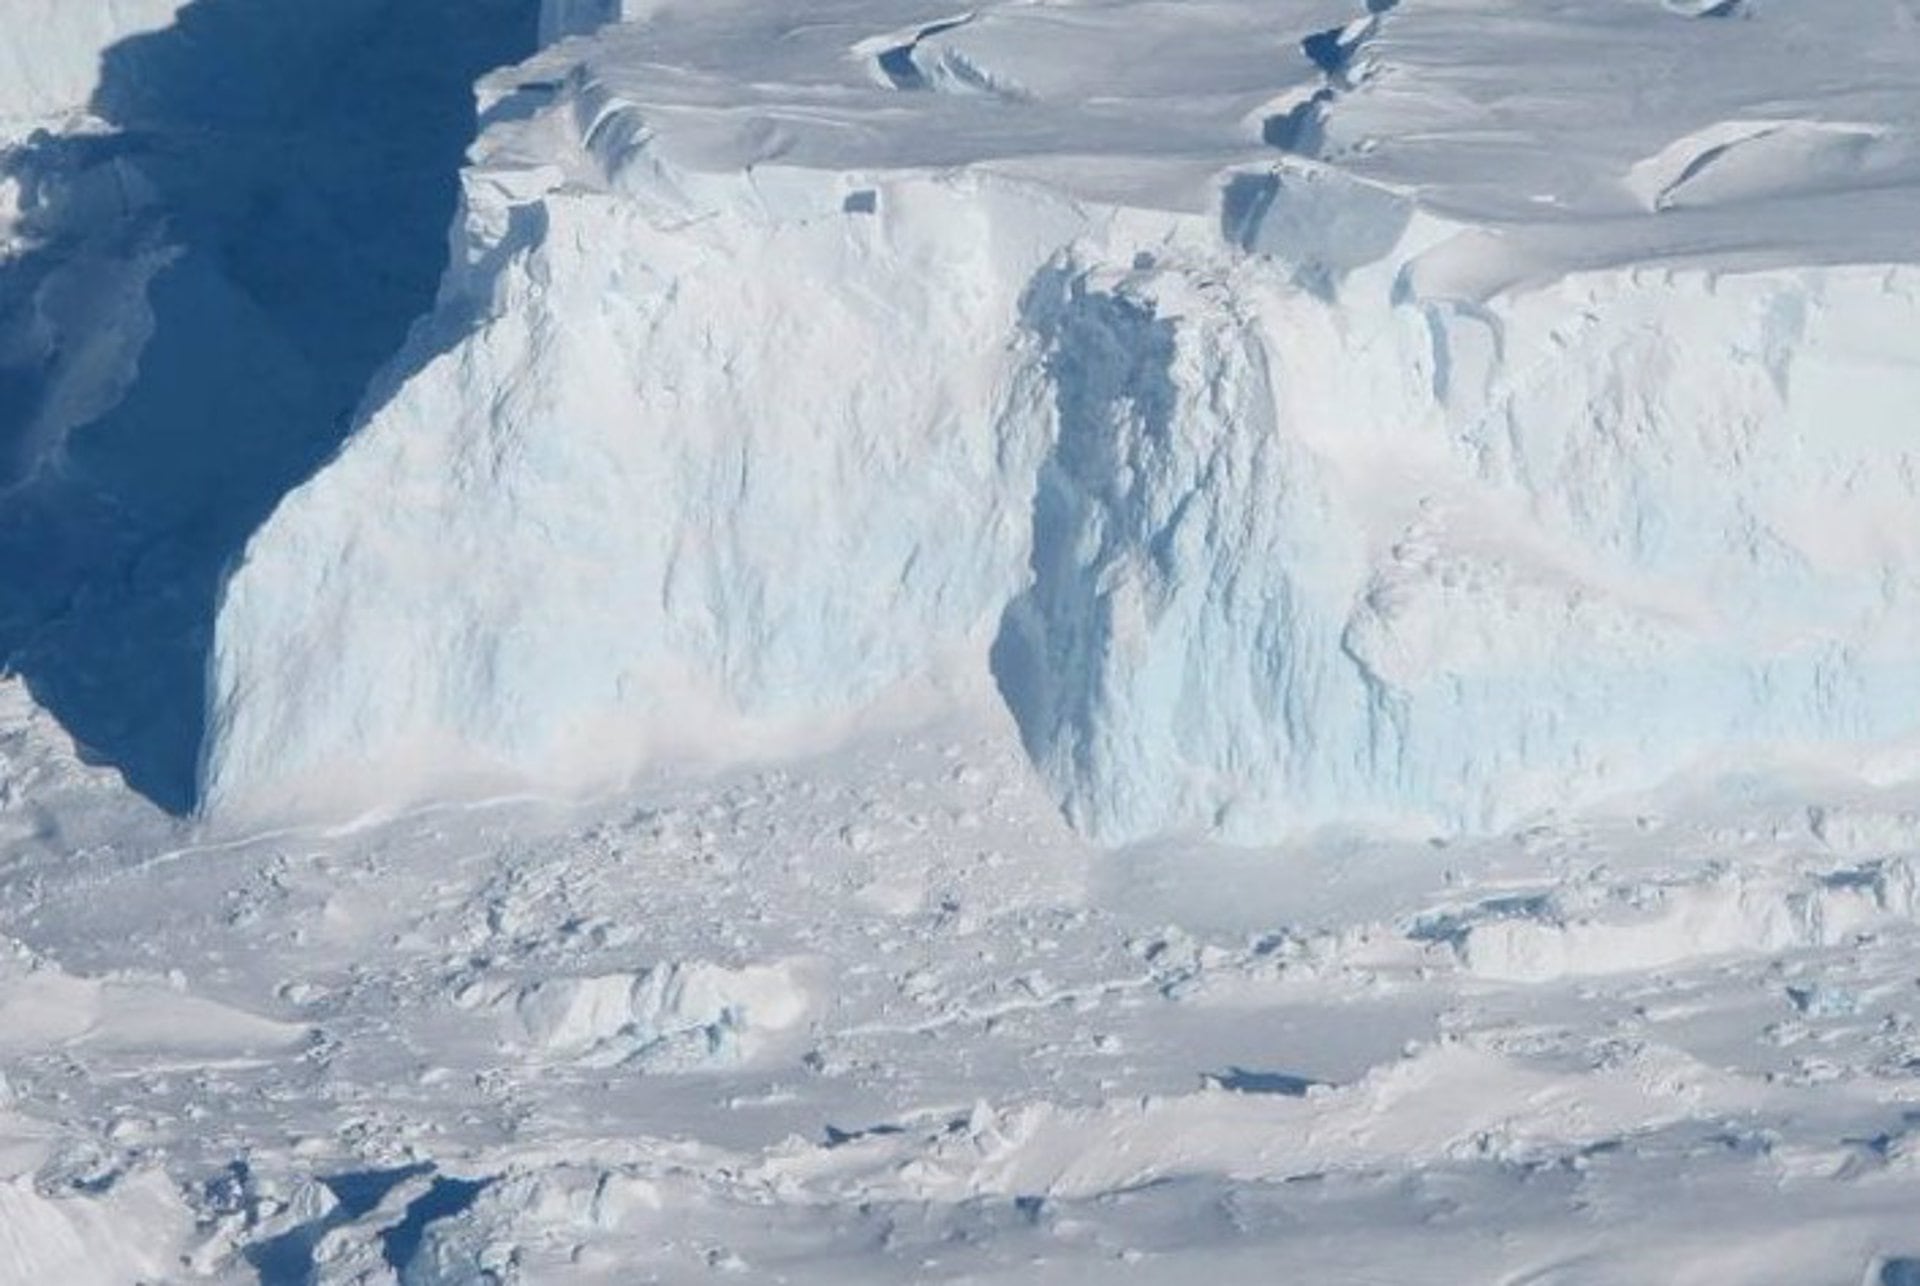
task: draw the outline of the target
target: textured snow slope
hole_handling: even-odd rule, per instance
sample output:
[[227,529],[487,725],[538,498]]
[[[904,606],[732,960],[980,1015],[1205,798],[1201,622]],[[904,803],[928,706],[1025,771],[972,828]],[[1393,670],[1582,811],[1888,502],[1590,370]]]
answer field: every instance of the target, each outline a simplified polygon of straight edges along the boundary
[[[228,584],[213,651],[204,797],[214,812],[340,811],[521,784],[574,791],[667,755],[814,746],[929,689],[965,700],[993,679],[1071,819],[1109,841],[1195,826],[1246,839],[1350,819],[1466,831],[1669,776],[1733,749],[1842,749],[1851,766],[1896,771],[1920,703],[1912,417],[1920,370],[1915,122],[1920,51],[1906,8],[1877,0],[1689,17],[1661,6],[1437,0],[1361,15],[1336,3],[1008,4],[972,10],[841,0],[794,17],[783,4],[655,5],[489,82],[454,267],[394,386],[335,463],[282,504]],[[616,15],[549,5],[551,36]]]
[[437,809],[352,832],[301,827],[223,838],[141,807],[108,772],[89,768],[13,682],[0,689],[0,1283],[381,1286],[689,1282],[724,1273],[752,1282],[1553,1283],[1557,1286],[1904,1286],[1920,1268],[1920,1123],[1914,1112],[1920,791],[1845,789],[1642,799],[1637,810],[1445,844],[1326,842],[1254,850],[1169,842],[1100,854],[1068,833],[994,717],[869,738],[780,768],[650,775],[629,794],[579,808],[517,803]]

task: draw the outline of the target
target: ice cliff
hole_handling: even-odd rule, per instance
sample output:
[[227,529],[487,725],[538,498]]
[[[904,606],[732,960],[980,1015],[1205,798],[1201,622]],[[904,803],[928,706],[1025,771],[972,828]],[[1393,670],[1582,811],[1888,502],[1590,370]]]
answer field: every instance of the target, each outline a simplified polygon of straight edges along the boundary
[[206,704],[204,686],[215,605],[227,569],[282,495],[324,463],[347,433],[369,381],[431,304],[444,267],[461,157],[474,133],[474,78],[535,50],[535,0],[0,0],[0,672],[17,675],[94,761],[115,767],[135,791],[175,812],[192,809]]
[[[1330,822],[1474,830],[1764,752],[1893,771],[1920,721],[1919,239],[1906,215],[1920,183],[1911,137],[1920,98],[1892,37],[1860,65],[1858,23],[1914,35],[1892,0],[1696,17],[1660,6],[1449,0],[1368,5],[1131,0],[950,9],[906,0],[620,5],[552,2],[544,55],[487,81],[447,280],[346,447],[257,532],[227,584],[212,652],[202,795],[215,814],[346,811],[500,788],[590,789],[664,758],[818,748],[860,721],[986,694],[1007,704],[1036,764],[1078,826],[1108,842],[1192,827],[1253,840]],[[1738,70],[1689,81],[1706,58]]]

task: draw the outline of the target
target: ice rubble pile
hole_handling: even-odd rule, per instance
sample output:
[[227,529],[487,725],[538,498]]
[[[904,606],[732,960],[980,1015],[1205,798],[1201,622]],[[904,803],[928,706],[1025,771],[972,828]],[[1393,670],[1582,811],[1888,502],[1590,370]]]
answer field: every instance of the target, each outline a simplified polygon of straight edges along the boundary
[[539,978],[521,983],[490,977],[477,978],[456,995],[458,1005],[500,1014],[505,1044],[528,1055],[598,1067],[629,1065],[655,1070],[737,1064],[750,1058],[779,1033],[800,1023],[813,1007],[801,961],[786,960],[734,969],[700,960],[666,962],[634,973]]
[[[203,793],[213,811],[339,810],[526,783],[567,790],[608,782],[657,757],[815,746],[877,710],[991,675],[1071,819],[1107,841],[1196,826],[1247,839],[1349,819],[1467,830],[1659,779],[1732,750],[1827,747],[1860,762],[1912,735],[1920,705],[1920,495],[1913,419],[1920,389],[1920,276],[1910,219],[1919,82],[1862,31],[1899,13],[1886,0],[1846,0],[1846,24],[1782,13],[1697,21],[1661,8],[1447,0],[1396,8],[1226,0],[988,5],[964,15],[913,0],[829,0],[806,13],[741,3],[549,4],[550,37],[628,16],[487,82],[452,270],[385,393],[339,458],[281,505],[230,580],[217,627]],[[1632,99],[1608,71],[1634,58],[1656,78],[1705,58],[1733,70]]]

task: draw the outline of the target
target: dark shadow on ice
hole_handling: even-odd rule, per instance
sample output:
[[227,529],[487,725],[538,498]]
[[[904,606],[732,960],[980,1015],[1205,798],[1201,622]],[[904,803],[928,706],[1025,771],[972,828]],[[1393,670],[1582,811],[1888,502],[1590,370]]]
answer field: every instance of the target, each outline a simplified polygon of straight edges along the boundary
[[859,1129],[847,1130],[828,1124],[824,1130],[824,1140],[822,1146],[829,1150],[870,1138],[903,1134],[905,1130],[903,1126],[892,1124],[882,1124]]
[[[395,1168],[338,1174],[320,1179],[337,1203],[320,1217],[249,1248],[244,1254],[262,1286],[296,1286],[313,1280],[314,1253],[324,1235],[374,1211],[393,1190],[406,1181],[434,1173],[433,1165],[424,1163]],[[399,1212],[400,1218],[378,1233],[384,1262],[395,1271],[404,1271],[422,1246],[431,1222],[460,1214],[470,1207],[491,1181],[437,1176]]]
[[1203,1074],[1203,1082],[1223,1090],[1235,1093],[1303,1098],[1314,1088],[1325,1083],[1317,1080],[1288,1073],[1249,1070],[1235,1066],[1224,1072]]
[[404,1271],[418,1253],[425,1239],[428,1225],[436,1220],[459,1215],[471,1207],[488,1185],[488,1180],[470,1180],[442,1177],[434,1180],[427,1191],[408,1205],[400,1222],[381,1234],[383,1257],[389,1266],[397,1271]]
[[431,302],[444,265],[461,159],[473,132],[472,82],[487,69],[520,60],[535,47],[536,0],[194,0],[168,29],[126,40],[106,52],[92,108],[114,131],[101,137],[38,137],[0,160],[23,193],[28,250],[0,263],[0,657],[94,758],[119,768],[134,788],[172,811],[189,809],[202,730],[206,655],[222,576],[267,513],[340,445],[363,391]]
[[347,1172],[323,1177],[320,1181],[337,1201],[339,1214],[345,1219],[357,1218],[375,1209],[388,1193],[409,1179],[432,1173],[434,1167],[426,1162],[375,1170]]
[[253,1245],[243,1253],[257,1274],[261,1286],[299,1286],[312,1280],[314,1270],[313,1255],[323,1235],[374,1210],[390,1191],[408,1179],[433,1172],[433,1166],[424,1163],[388,1169],[350,1172],[323,1177],[319,1180],[337,1203],[319,1218],[295,1226],[276,1236]]
[[1221,212],[1221,230],[1223,239],[1245,251],[1252,251],[1256,248],[1261,227],[1281,193],[1281,181],[1276,173],[1243,173],[1232,175],[1223,190]]
[[1170,567],[1178,512],[1157,529],[1147,494],[1173,448],[1178,393],[1173,378],[1177,342],[1173,320],[1157,316],[1149,302],[1088,288],[1085,278],[1051,267],[1030,283],[1021,305],[1023,327],[1040,342],[1055,405],[1057,436],[1038,473],[1031,511],[1031,585],[1008,606],[990,652],[991,672],[1032,759],[1046,764],[1063,748],[1071,762],[1055,765],[1082,779],[1096,770],[1087,730],[1098,727],[1099,686],[1106,681],[1114,604],[1104,582],[1106,570],[1139,547],[1163,572]]

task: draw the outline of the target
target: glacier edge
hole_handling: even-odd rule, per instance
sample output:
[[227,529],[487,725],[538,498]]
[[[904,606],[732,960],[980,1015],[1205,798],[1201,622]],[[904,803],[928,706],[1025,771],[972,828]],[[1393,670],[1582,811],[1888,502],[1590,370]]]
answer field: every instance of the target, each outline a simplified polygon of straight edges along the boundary
[[1423,267],[1458,251],[1460,230],[1386,189],[1304,161],[1209,162],[1204,198],[1127,200],[1016,164],[912,165],[890,155],[819,159],[774,135],[719,136],[691,107],[643,102],[571,51],[502,82],[466,188],[464,221],[432,348],[329,468],[283,502],[229,582],[213,649],[203,799],[210,815],[356,810],[513,786],[568,792],[611,784],[663,757],[805,750],[898,701],[963,699],[997,685],[1038,768],[1079,828],[1108,843],[1193,827],[1251,841],[1336,822],[1470,832],[1647,785],[1736,753],[1876,756],[1913,738],[1920,657],[1912,603],[1920,491],[1904,425],[1920,371],[1915,268],[1890,264],[1575,270],[1485,298],[1450,296]]

